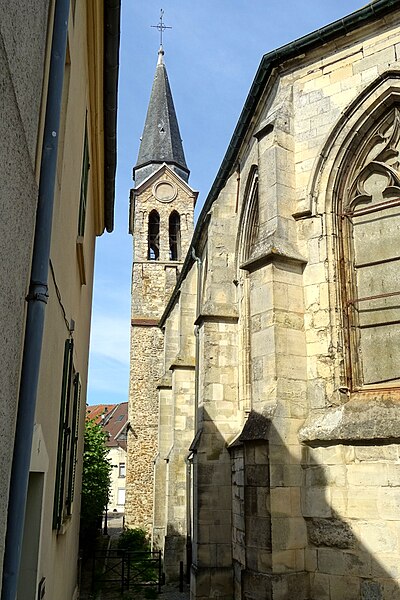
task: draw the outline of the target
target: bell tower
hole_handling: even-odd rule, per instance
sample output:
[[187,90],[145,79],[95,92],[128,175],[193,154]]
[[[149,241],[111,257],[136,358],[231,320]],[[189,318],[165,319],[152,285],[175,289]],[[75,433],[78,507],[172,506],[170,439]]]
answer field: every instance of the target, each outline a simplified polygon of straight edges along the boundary
[[193,232],[193,216],[197,193],[188,185],[189,173],[186,163],[171,91],[164,61],[164,51],[161,44],[142,138],[137,163],[133,170],[135,185],[130,194],[130,232],[133,236],[133,249],[130,364],[129,419],[130,425],[127,444],[128,460],[127,464],[125,513],[126,525],[130,527],[142,527],[150,531],[153,517],[153,477],[154,463],[157,453],[158,423],[158,392],[157,388],[164,371],[163,334],[158,324],[176,283],[178,274],[189,248]]

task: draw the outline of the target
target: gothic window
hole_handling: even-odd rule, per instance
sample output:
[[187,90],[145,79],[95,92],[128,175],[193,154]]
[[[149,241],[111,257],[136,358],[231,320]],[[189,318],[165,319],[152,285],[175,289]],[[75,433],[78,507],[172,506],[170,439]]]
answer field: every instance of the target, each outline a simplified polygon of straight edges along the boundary
[[346,345],[346,359],[348,387],[352,390],[398,387],[400,383],[400,258],[399,254],[400,246],[400,111],[395,107],[364,139],[364,145],[355,157],[342,190],[342,203],[339,222],[339,233],[341,244],[341,267]]
[[159,260],[159,244],[160,222],[160,218],[158,213],[156,210],[152,210],[149,216],[148,225],[148,260]]
[[175,210],[170,214],[169,221],[169,256],[170,260],[180,260],[181,251],[180,226],[180,218],[179,214]]
[[247,211],[244,224],[243,231],[244,238],[243,241],[242,260],[245,261],[251,258],[258,238],[259,230],[259,212],[258,189],[258,170],[256,166],[253,166],[250,173],[246,186],[245,197],[247,205]]

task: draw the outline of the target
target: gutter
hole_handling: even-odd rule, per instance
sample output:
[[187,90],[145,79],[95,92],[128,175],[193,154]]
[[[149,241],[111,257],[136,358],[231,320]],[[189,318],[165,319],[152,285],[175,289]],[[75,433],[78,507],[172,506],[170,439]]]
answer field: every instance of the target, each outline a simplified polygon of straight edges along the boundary
[[[364,7],[343,18],[268,53],[264,55],[259,66],[225,155],[200,214],[197,223],[193,236],[191,246],[196,249],[201,236],[204,223],[212,205],[225,185],[227,180],[235,166],[241,146],[257,106],[273,69],[288,60],[299,56],[333,40],[337,37],[347,34],[384,17],[400,7],[400,0],[375,0]],[[161,326],[165,321],[176,300],[181,285],[193,263],[192,254],[189,250],[176,285],[160,321]]]
[[48,296],[48,277],[57,159],[60,121],[70,2],[69,0],[56,0],[54,17],[48,87],[41,162],[35,232],[26,321],[18,406],[9,497],[1,600],[15,600],[17,596],[28,486],[31,453],[44,325],[45,312]]
[[104,7],[104,146],[105,200],[104,210],[105,228],[110,234],[114,228],[115,179],[116,172],[117,136],[117,101],[119,66],[120,26],[120,10],[121,0],[105,0]]

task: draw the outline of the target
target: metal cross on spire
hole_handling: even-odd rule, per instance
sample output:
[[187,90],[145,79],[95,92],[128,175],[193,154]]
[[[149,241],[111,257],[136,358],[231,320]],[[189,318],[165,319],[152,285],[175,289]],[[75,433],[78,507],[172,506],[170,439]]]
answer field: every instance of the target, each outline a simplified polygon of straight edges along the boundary
[[164,11],[165,10],[161,9],[160,18],[160,20],[159,24],[150,27],[157,28],[160,32],[160,46],[164,45],[163,44],[163,34],[164,30],[168,29],[172,29],[172,27],[168,26],[167,26],[163,23],[163,19]]

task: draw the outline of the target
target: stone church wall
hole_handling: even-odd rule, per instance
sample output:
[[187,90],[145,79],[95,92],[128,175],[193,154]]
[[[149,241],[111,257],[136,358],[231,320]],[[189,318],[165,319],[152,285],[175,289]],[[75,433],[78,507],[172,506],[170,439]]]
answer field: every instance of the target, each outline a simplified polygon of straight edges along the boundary
[[[183,320],[179,300],[164,321],[166,355],[176,348],[181,362],[163,366],[170,380],[160,418],[174,423],[171,438],[182,439],[182,452],[169,464],[177,482],[173,498],[162,483],[169,503],[163,529],[175,527],[184,535],[184,500],[193,528],[185,521],[192,540],[191,575],[191,600],[217,597],[223,600],[337,600],[396,599],[400,591],[399,444],[399,375],[396,371],[398,324],[398,255],[387,253],[398,246],[398,199],[400,195],[400,122],[397,109],[400,98],[399,35],[398,12],[299,54],[273,69],[224,184],[199,228],[193,262],[179,291],[192,281],[190,308]],[[393,333],[384,348],[381,331],[372,319],[377,313]],[[193,492],[190,500],[183,494],[185,443],[190,466],[184,475]],[[382,305],[369,304],[364,312],[355,306],[382,298],[381,290],[390,289]],[[386,381],[371,381],[378,371]],[[194,437],[180,438],[185,427]],[[375,327],[376,336],[363,333]]]

